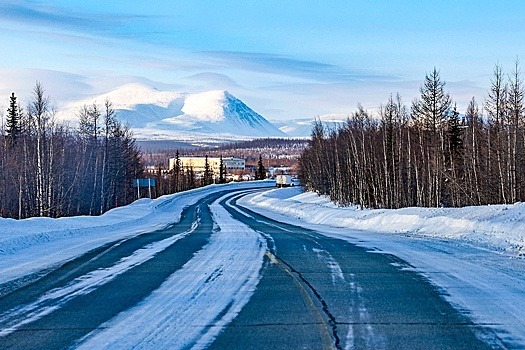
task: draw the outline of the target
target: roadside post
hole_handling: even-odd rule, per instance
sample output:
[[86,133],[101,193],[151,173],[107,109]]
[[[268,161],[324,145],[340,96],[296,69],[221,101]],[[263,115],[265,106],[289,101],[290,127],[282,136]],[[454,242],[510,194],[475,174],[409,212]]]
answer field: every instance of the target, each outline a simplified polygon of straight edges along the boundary
[[132,183],[133,183],[133,187],[137,188],[137,199],[140,199],[140,188],[143,187],[148,187],[148,193],[150,200],[152,197],[152,193],[151,189],[156,185],[156,179],[154,178],[143,178],[141,179],[134,179]]

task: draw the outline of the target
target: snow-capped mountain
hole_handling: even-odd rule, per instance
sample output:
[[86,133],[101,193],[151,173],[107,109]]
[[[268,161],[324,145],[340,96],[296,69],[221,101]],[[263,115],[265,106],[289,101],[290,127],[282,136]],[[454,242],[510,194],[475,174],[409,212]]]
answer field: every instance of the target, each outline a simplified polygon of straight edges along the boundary
[[192,140],[213,139],[217,140],[242,139],[262,137],[286,137],[287,135],[250,108],[244,103],[226,91],[212,91],[194,94],[183,93],[168,91],[162,91],[139,84],[128,84],[108,93],[89,99],[72,103],[58,113],[57,118],[65,120],[76,120],[76,116],[83,105],[90,105],[94,103],[101,107],[106,99],[111,101],[117,117],[120,121],[130,124],[135,135],[140,139],[159,139]]
[[172,117],[163,119],[157,122],[150,123],[146,126],[162,130],[172,130],[174,129],[207,134],[228,134],[241,136],[254,137],[285,137],[286,135],[260,115],[255,112],[240,100],[225,91],[211,91],[207,92],[188,95],[185,99],[180,114]]

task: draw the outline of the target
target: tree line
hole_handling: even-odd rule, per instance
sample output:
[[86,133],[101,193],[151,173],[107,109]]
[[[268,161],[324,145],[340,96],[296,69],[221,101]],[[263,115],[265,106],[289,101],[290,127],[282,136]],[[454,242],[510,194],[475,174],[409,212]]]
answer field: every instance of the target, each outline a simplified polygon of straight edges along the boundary
[[[172,168],[167,169],[165,165],[159,163],[155,168],[154,176],[156,180],[155,194],[158,196],[175,193],[213,184],[223,184],[232,180],[228,178],[228,170],[221,154],[219,156],[219,167],[218,172],[214,172],[212,165],[208,162],[208,154],[205,154],[204,168],[202,172],[196,172],[193,166],[183,166],[179,150],[176,150]],[[266,179],[266,169],[263,164],[263,159],[261,154],[255,172],[255,180],[261,180]]]
[[54,119],[55,114],[50,105],[50,99],[46,95],[42,84],[37,82],[26,108],[22,109],[14,93],[10,97],[9,106],[0,134],[0,216],[20,219],[35,216],[56,217],[78,215],[94,215],[101,214],[114,207],[128,204],[136,198],[132,185],[132,179],[143,176],[140,154],[134,143],[130,129],[117,120],[110,101],[106,101],[102,109],[98,105],[85,106],[78,112],[79,126],[75,129]]
[[302,154],[300,160],[300,177],[306,189],[330,197],[332,201],[344,206],[352,204],[369,208],[434,207],[458,207],[472,205],[511,203],[525,200],[525,115],[523,82],[517,60],[513,71],[506,76],[499,65],[495,67],[486,99],[481,107],[473,97],[464,113],[460,115],[448,92],[437,68],[426,76],[419,95],[408,108],[399,95],[392,95],[375,116],[359,105],[357,109],[340,129],[326,130],[320,121],[315,123],[308,146]]
[[155,190],[157,196],[176,193],[216,183],[226,183],[226,168],[221,157],[219,174],[214,174],[211,164],[208,161],[208,155],[205,156],[205,162],[204,171],[198,174],[192,166],[183,166],[179,150],[176,150],[173,167],[170,170],[165,164],[159,163],[156,167],[154,176],[156,179],[156,186]]

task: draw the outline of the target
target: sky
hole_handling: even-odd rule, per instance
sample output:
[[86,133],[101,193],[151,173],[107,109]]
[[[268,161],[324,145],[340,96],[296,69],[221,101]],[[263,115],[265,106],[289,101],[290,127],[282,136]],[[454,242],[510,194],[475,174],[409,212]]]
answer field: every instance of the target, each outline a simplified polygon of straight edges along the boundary
[[425,76],[436,67],[461,112],[473,96],[483,105],[495,65],[500,65],[506,73],[511,74],[517,60],[525,59],[525,1],[515,0],[499,1],[443,0],[439,1],[379,0],[276,1],[244,0],[144,1],[0,0],[0,106],[3,113],[9,96],[13,91],[23,103],[29,99],[36,81],[41,82],[56,108],[64,106],[67,102],[106,93],[125,83],[140,83],[160,89],[191,93],[212,90],[227,90],[269,120],[279,120],[314,117],[334,113],[352,113],[359,102],[367,109],[377,109],[392,94],[399,93],[408,106],[418,95]]

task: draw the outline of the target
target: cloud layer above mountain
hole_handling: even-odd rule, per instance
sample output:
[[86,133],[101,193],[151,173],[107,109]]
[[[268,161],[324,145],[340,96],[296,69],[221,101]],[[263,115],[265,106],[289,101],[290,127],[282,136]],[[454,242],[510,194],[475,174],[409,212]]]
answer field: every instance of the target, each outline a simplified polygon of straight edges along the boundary
[[162,88],[193,92],[228,90],[264,115],[273,119],[308,118],[329,113],[351,113],[359,101],[367,108],[377,108],[392,93],[399,92],[408,104],[415,97],[426,72],[438,67],[453,97],[461,108],[474,96],[482,100],[489,85],[493,65],[499,62],[505,70],[511,68],[516,56],[525,55],[525,31],[516,30],[512,23],[522,23],[525,16],[525,2],[480,5],[476,2],[447,0],[439,3],[382,1],[370,2],[304,2],[299,0],[254,2],[231,0],[223,2],[124,2],[57,0],[8,0],[0,3],[0,47],[4,48],[0,57],[0,106],[3,111],[12,90],[26,102],[35,83],[40,80],[58,108],[71,100],[97,95],[126,83],[147,83]]

